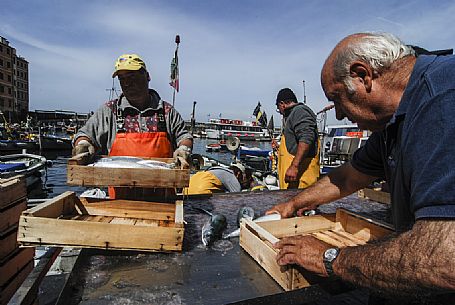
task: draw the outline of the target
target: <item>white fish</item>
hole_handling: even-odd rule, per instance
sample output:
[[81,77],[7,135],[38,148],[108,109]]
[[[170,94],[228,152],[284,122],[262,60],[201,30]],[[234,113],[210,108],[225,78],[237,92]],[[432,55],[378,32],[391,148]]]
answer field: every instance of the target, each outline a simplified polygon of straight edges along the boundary
[[[273,213],[271,214],[262,216],[257,218],[258,219],[252,220],[256,223],[264,222],[266,221],[279,220],[281,219],[281,215],[278,213]],[[236,237],[238,237],[240,234],[240,228],[239,228],[228,234],[223,237],[225,239]]]
[[153,168],[166,169],[170,169],[174,167],[174,165],[159,161],[153,160],[149,160],[136,157],[122,156],[113,156],[100,159],[91,165],[95,167],[114,168],[146,168],[148,169]]

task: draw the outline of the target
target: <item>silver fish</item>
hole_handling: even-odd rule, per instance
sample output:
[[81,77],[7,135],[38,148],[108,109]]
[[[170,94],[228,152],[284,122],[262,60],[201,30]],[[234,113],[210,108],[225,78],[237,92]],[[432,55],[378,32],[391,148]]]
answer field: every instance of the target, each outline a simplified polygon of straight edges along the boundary
[[112,168],[144,168],[151,169],[149,168],[169,169],[173,168],[173,165],[164,162],[153,160],[149,160],[136,157],[122,156],[113,156],[100,159],[91,165],[95,167]]
[[[266,221],[279,220],[281,219],[281,215],[278,213],[272,213],[274,214],[265,215],[253,220],[256,223],[264,222]],[[232,232],[224,236],[223,235],[223,239],[227,239],[235,237],[238,237],[240,234],[240,227]]]
[[206,222],[202,228],[202,241],[205,246],[210,246],[215,240],[220,239],[222,235],[222,231],[227,227],[227,221],[225,216],[220,214],[215,214],[211,216],[210,220]]

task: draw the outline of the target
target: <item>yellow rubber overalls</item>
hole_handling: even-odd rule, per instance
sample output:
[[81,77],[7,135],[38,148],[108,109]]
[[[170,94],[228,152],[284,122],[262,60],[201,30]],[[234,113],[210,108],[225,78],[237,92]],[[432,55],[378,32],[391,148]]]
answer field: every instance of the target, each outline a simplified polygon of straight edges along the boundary
[[208,171],[200,171],[190,177],[189,187],[185,188],[183,192],[184,195],[204,194],[208,194],[224,192],[224,188],[222,182],[214,175]]
[[320,146],[318,142],[318,149],[315,157],[309,158],[305,158],[301,164],[299,174],[301,174],[299,181],[293,182],[289,184],[285,182],[285,175],[287,170],[291,164],[295,156],[289,153],[286,147],[286,141],[283,133],[281,136],[281,141],[278,152],[278,170],[280,189],[285,189],[306,188],[316,182],[319,177],[320,172],[319,159],[319,148]]

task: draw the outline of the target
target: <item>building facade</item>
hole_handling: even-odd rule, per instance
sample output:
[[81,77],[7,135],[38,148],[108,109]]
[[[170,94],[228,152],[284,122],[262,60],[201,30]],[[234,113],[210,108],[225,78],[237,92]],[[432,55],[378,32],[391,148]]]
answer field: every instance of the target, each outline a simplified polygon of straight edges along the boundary
[[[17,122],[25,120],[29,107],[29,81],[28,62],[23,58],[16,54],[16,49],[9,45],[9,41],[6,39],[0,36],[0,110],[8,122]],[[0,116],[0,123],[3,119]]]

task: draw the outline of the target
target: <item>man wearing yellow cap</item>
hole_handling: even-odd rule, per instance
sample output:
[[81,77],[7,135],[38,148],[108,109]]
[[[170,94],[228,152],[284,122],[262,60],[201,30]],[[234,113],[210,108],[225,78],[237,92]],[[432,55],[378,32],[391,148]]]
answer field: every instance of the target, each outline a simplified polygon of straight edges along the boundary
[[[127,156],[164,158],[180,156],[187,160],[191,152],[193,143],[192,136],[184,129],[184,121],[178,112],[168,103],[162,100],[156,91],[148,88],[150,77],[143,60],[137,54],[124,54],[117,59],[112,77],[118,77],[123,92],[118,99],[109,101],[96,111],[94,115],[89,119],[84,127],[79,130],[74,139],[73,155],[86,152],[93,156],[97,152],[111,156]],[[110,198],[117,198],[141,200],[146,200],[150,197],[157,197],[153,190],[144,189],[132,191],[126,188],[109,189]]]

